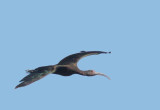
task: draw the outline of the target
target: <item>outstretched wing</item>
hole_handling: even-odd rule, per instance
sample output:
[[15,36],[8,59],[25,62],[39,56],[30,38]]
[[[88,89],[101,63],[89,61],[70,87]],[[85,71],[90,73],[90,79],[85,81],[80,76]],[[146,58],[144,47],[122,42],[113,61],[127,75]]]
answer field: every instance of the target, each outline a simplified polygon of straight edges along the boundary
[[73,54],[66,57],[59,62],[58,65],[62,65],[75,64],[73,63],[77,64],[78,61],[82,58],[90,55],[94,55],[104,53],[112,53],[110,52],[96,51],[82,51],[79,53]]
[[37,68],[34,70],[28,70],[28,71],[30,74],[25,77],[20,81],[21,83],[14,88],[17,88],[29,85],[30,84],[46,76],[51,73],[52,73],[56,70],[55,67],[56,66],[45,66]]

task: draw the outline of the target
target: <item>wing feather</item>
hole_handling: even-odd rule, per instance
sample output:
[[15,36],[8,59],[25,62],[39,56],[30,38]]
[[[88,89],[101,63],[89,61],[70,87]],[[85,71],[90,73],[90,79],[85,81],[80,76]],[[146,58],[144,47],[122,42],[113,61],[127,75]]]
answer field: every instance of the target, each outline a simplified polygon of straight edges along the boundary
[[30,84],[46,76],[49,74],[54,72],[55,70],[55,66],[43,66],[45,67],[40,67],[34,70],[30,70],[27,72],[31,73],[25,77],[20,81],[21,83],[14,88],[17,88],[29,85]]
[[73,54],[66,57],[59,62],[58,65],[64,65],[73,64],[77,64],[77,63],[81,58],[91,55],[93,55],[105,53],[112,53],[110,52],[96,51],[82,51],[79,53]]

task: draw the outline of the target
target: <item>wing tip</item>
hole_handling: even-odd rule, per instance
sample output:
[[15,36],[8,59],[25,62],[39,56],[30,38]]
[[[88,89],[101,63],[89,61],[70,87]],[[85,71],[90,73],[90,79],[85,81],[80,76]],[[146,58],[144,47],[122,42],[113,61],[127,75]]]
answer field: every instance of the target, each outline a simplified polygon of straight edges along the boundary
[[107,54],[111,54],[113,52],[110,51],[108,52],[101,52]]
[[111,54],[111,51],[107,52],[103,51],[86,51],[82,50],[81,52],[80,50],[80,53],[91,52],[99,53],[100,55],[100,53]]
[[17,86],[13,89],[17,89],[19,87]]
[[111,51],[108,52],[104,51],[92,51],[97,53],[100,54],[111,54]]
[[29,84],[26,84],[26,82],[23,82],[19,84],[14,88],[16,89],[20,87],[23,87]]
[[19,85],[18,85],[14,88],[16,89],[23,86]]
[[16,89],[20,87],[18,84],[15,88]]

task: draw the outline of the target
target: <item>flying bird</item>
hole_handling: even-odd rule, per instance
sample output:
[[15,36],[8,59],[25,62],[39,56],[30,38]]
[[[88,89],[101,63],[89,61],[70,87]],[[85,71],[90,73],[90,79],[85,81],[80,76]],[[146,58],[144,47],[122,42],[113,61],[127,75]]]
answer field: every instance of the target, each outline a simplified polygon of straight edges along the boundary
[[100,75],[105,77],[109,79],[110,79],[107,75],[97,72],[96,72],[93,70],[89,70],[83,71],[78,68],[77,64],[80,59],[87,56],[92,55],[105,54],[110,53],[112,52],[95,51],[81,51],[81,52],[70,55],[61,60],[58,64],[54,65],[45,66],[39,67],[33,70],[27,70],[27,71],[29,74],[21,80],[20,81],[21,83],[14,88],[17,88],[29,85],[30,84],[48,75],[49,74],[56,74],[64,76],[70,76],[74,74],[77,74],[85,76],[91,76]]

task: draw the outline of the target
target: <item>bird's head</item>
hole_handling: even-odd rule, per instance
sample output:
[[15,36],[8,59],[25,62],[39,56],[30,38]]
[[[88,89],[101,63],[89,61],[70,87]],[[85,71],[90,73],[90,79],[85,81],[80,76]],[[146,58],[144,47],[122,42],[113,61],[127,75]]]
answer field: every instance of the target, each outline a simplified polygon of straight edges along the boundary
[[110,81],[110,77],[102,73],[94,71],[95,70],[89,70],[84,72],[87,74],[85,75],[89,76],[100,75],[105,77],[109,79]]

